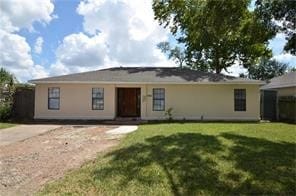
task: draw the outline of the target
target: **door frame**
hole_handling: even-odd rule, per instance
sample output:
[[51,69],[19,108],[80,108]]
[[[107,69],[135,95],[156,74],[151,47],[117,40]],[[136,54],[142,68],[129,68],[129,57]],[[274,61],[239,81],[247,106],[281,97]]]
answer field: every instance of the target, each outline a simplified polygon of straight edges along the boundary
[[[136,118],[140,118],[141,116],[141,88],[139,87],[116,87],[116,94],[115,92],[116,98],[116,117],[125,118],[132,118],[130,117]],[[119,90],[123,90],[126,89],[135,89],[136,91],[136,108],[137,112],[136,110],[136,115],[134,116],[130,116],[120,115],[119,112],[120,103],[119,96]]]

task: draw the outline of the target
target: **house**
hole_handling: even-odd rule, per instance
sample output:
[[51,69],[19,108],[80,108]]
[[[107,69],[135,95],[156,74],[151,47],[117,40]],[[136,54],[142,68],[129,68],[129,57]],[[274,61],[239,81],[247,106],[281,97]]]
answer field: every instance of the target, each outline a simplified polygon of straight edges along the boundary
[[171,107],[173,119],[199,120],[237,120],[258,121],[260,118],[260,95],[259,86],[263,84],[262,81],[239,78],[219,74],[207,73],[186,69],[182,69],[174,67],[167,68],[151,67],[119,67],[113,68],[74,74],[32,80],[31,83],[35,83],[35,119],[112,119],[129,117],[146,120],[157,120],[166,118],[165,113]]
[[261,114],[263,119],[272,120],[291,120],[296,121],[296,72],[291,72],[284,75],[271,79],[269,83],[261,87]]

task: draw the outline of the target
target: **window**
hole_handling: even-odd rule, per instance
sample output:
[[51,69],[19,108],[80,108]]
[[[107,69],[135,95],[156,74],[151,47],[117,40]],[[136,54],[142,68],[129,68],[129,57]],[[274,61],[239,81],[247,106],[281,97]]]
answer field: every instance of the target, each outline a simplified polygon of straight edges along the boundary
[[59,110],[60,108],[60,88],[54,87],[50,87],[52,88],[48,88],[48,109],[53,110]]
[[164,111],[165,109],[165,89],[163,88],[154,88],[153,91],[153,111]]
[[246,111],[246,89],[234,89],[234,110],[237,111]]
[[102,88],[92,88],[92,109],[95,110],[104,110],[104,89]]

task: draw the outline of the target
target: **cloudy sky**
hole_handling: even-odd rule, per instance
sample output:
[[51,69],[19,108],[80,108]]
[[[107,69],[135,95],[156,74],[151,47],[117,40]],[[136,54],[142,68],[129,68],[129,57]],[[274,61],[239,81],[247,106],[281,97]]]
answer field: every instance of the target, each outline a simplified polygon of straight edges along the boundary
[[[162,28],[153,18],[153,12],[151,6],[151,0],[81,0],[0,0],[0,65],[15,74],[19,81],[25,82],[30,79],[98,69],[115,66],[176,66],[170,61],[156,48],[156,44],[162,41],[174,42],[173,38],[168,31]],[[285,39],[284,35],[280,34],[269,43],[274,53],[274,58],[291,66],[296,64],[296,57],[283,53],[282,49],[285,43]],[[242,72],[241,68],[234,66],[229,70],[233,76]]]

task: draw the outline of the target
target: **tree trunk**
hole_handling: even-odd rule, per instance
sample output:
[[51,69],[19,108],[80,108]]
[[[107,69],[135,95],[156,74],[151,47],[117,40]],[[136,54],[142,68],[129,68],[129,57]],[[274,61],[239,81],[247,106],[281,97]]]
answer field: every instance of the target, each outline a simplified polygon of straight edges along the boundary
[[216,73],[219,74],[221,73],[222,69],[221,70],[220,65],[216,65],[215,70]]

